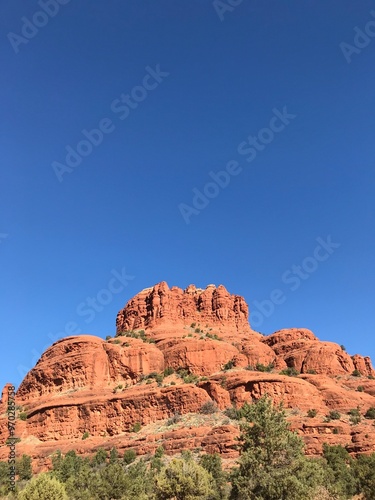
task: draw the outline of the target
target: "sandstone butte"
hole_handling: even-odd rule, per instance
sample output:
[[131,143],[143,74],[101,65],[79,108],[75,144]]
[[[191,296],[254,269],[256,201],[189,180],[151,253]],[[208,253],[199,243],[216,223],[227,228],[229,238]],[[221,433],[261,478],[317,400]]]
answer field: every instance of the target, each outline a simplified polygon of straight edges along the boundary
[[[137,293],[117,315],[115,337],[104,339],[88,335],[71,336],[60,340],[47,349],[19,386],[16,396],[18,418],[16,422],[17,454],[32,455],[35,472],[51,467],[51,456],[58,448],[64,453],[74,448],[78,454],[90,455],[100,447],[119,449],[120,457],[126,449],[132,448],[140,455],[152,454],[158,446],[163,446],[169,455],[187,449],[220,454],[228,465],[237,457],[238,422],[229,418],[222,411],[230,407],[253,401],[268,393],[276,403],[283,402],[293,429],[303,437],[307,455],[316,456],[322,453],[322,443],[345,445],[352,454],[375,452],[375,421],[363,418],[363,414],[375,404],[375,372],[369,358],[357,355],[351,356],[336,343],[319,341],[310,330],[302,328],[283,329],[267,336],[254,331],[249,324],[248,306],[242,297],[230,294],[223,286],[208,285],[204,290],[191,285],[184,290],[161,283]],[[7,385],[0,400],[0,460],[7,460]],[[200,413],[201,406],[210,399],[216,403],[219,411],[208,415]],[[353,424],[347,412],[357,407],[362,415],[361,423]],[[298,376],[287,376],[279,373],[288,367],[297,369]],[[338,410],[341,418],[327,421],[326,416],[332,410]],[[255,370],[257,364],[274,366],[271,372]],[[166,368],[174,369],[173,373],[155,380]],[[313,408],[318,412],[310,419],[306,413]],[[134,426],[141,423],[141,429],[135,433]]]

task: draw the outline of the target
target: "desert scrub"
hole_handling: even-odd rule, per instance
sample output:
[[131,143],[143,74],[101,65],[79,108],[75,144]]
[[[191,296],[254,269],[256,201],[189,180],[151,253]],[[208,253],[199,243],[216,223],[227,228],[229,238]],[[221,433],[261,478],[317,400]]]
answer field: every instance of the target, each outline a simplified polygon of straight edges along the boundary
[[231,369],[236,366],[235,363],[236,362],[233,359],[229,360],[225,365],[224,363],[223,370],[224,371],[226,371]]
[[255,367],[256,371],[265,372],[271,372],[274,367],[274,365],[273,363],[267,364],[269,365],[264,365],[261,363],[257,363]]
[[289,367],[285,369],[281,371],[280,370],[280,375],[294,376],[298,376],[299,374],[299,372],[293,367]]
[[218,408],[215,402],[211,400],[208,400],[202,405],[199,411],[202,414],[212,414],[217,412],[218,410]]
[[137,433],[138,432],[141,430],[141,424],[140,422],[136,422],[131,429],[131,432]]
[[177,412],[167,420],[166,425],[169,426],[170,426],[177,423],[181,421],[181,415]]

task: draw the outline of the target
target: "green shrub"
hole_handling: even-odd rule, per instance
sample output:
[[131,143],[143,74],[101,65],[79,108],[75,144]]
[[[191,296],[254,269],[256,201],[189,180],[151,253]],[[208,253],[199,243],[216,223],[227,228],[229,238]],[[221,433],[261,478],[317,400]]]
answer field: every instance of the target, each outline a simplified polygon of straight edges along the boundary
[[353,425],[357,425],[361,420],[361,416],[359,408],[358,407],[356,408],[350,409],[348,413],[350,417],[349,418],[350,423]]
[[19,415],[20,420],[21,420],[25,421],[27,418],[27,413],[25,412],[20,412]]
[[370,407],[363,416],[367,419],[375,419],[375,409],[374,407]]
[[17,437],[8,437],[5,442],[5,443],[7,446],[13,444],[19,443],[21,440],[21,438]]
[[162,458],[164,455],[165,451],[163,447],[161,446],[160,446],[155,450],[154,457],[157,458]]
[[280,372],[280,375],[295,376],[299,375],[299,372],[293,367],[288,367]]
[[136,433],[140,431],[141,429],[141,424],[140,422],[136,422],[131,429],[131,432],[135,432]]
[[356,408],[351,409],[348,411],[348,415],[353,416],[360,416],[360,411],[358,407]]
[[317,413],[318,413],[316,409],[309,409],[307,413],[307,415],[309,418],[313,418],[316,417]]
[[137,455],[136,454],[135,450],[131,449],[129,449],[124,452],[123,461],[124,464],[127,465],[135,461]]
[[362,386],[358,386],[357,389],[358,392],[363,392],[364,391],[364,387]]
[[184,382],[187,383],[196,383],[199,379],[199,377],[193,374],[189,374],[184,377],[183,378]]
[[351,415],[349,418],[350,423],[354,425],[356,425],[360,423],[361,421],[361,416]]
[[119,455],[117,450],[114,446],[110,451],[109,462],[110,464],[117,463],[118,461]]
[[111,339],[112,337],[109,335],[107,335],[105,339],[107,341]]
[[235,362],[232,358],[232,360],[229,360],[225,365],[224,363],[223,370],[226,371],[232,369],[234,366],[235,368]]
[[333,427],[333,434],[339,434],[339,429],[335,427],[334,429]]
[[260,363],[257,363],[255,368],[257,371],[264,372],[271,372],[274,367],[274,365],[275,364],[271,363],[268,365],[264,365]]
[[346,351],[346,349],[344,345],[340,345],[341,349],[344,351]]
[[241,411],[236,408],[233,405],[232,407],[226,408],[223,412],[224,415],[233,420],[239,420],[241,412]]
[[352,376],[359,377],[362,375],[360,371],[357,369],[356,369],[352,372]]
[[31,458],[29,455],[23,454],[21,458],[17,459],[16,460],[16,472],[18,475],[20,480],[27,480],[31,479],[32,475],[32,467]]
[[206,337],[210,339],[215,340],[221,341],[223,339],[216,334],[212,334],[208,333],[207,332]]
[[56,478],[52,477],[47,473],[43,473],[33,478],[19,494],[18,497],[21,500],[69,500],[64,485],[57,480]]
[[212,414],[217,412],[218,410],[218,408],[215,402],[211,400],[209,400],[204,403],[203,404],[200,409],[199,412],[203,414]]
[[184,377],[188,376],[190,373],[187,369],[183,368],[178,368],[176,371],[177,375],[181,378],[184,379]]
[[316,370],[312,369],[310,369],[305,373],[309,374],[313,374],[313,375],[317,374]]
[[117,339],[115,339],[113,343],[116,344],[121,344],[121,340]]
[[92,463],[94,466],[98,466],[99,465],[104,464],[107,462],[108,454],[106,450],[104,448],[100,447],[95,454],[93,458]]
[[191,323],[190,327],[193,328],[195,328],[196,324],[197,323]]
[[327,416],[326,414],[326,418],[332,420],[339,420],[341,416],[341,415],[338,411],[334,410],[331,410]]
[[89,433],[86,431],[85,431],[82,436],[82,440],[84,440],[88,438],[89,438]]
[[190,458],[185,458],[181,459],[173,458],[169,463],[162,468],[159,473],[155,475],[154,489],[157,499],[181,499],[192,500],[196,499],[207,500],[215,497],[213,487],[213,478],[205,469]]

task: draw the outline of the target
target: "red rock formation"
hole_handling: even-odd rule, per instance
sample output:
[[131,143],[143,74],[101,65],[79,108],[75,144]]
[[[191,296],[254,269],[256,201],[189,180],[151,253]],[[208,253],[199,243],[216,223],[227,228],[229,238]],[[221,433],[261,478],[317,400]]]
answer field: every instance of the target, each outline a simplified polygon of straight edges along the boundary
[[8,403],[10,390],[12,394],[14,390],[12,383],[6,383],[3,389],[1,394],[0,405],[0,413],[2,413],[6,411]]
[[151,328],[162,325],[167,327],[188,325],[195,323],[203,328],[206,324],[218,329],[245,333],[250,331],[248,320],[248,307],[242,296],[232,295],[221,284],[217,288],[213,285],[208,285],[205,290],[197,288],[193,285],[188,286],[185,290],[175,287],[169,288],[166,282],[162,282],[151,288],[144,289],[126,304],[125,308],[118,313],[116,324],[118,333],[125,330],[142,329]]
[[352,357],[354,368],[357,369],[361,374],[361,375],[374,377],[375,375],[375,371],[372,366],[371,361],[369,357],[363,357],[357,354],[353,356]]
[[[16,433],[22,440],[17,445],[18,453],[32,454],[38,469],[50,467],[50,454],[58,448],[63,452],[73,449],[85,455],[100,447],[117,447],[120,452],[132,447],[140,454],[151,453],[162,443],[168,453],[173,454],[185,449],[201,448],[207,452],[220,452],[224,458],[232,459],[237,456],[235,436],[239,433],[238,424],[221,412],[229,407],[256,400],[268,393],[276,403],[283,402],[293,427],[305,440],[307,454],[314,455],[321,454],[323,442],[346,444],[353,453],[375,451],[375,427],[365,419],[354,425],[347,412],[358,407],[362,415],[375,403],[375,372],[369,359],[357,355],[350,357],[339,345],[329,342],[320,342],[310,330],[293,328],[281,330],[265,337],[251,329],[248,320],[248,308],[243,298],[229,293],[223,286],[209,285],[204,291],[191,285],[184,290],[162,283],[138,293],[117,315],[117,337],[107,341],[90,335],[68,337],[53,344],[24,379],[17,392],[16,403],[27,416],[26,420],[17,420]],[[0,460],[6,459],[8,448],[4,446],[7,435],[6,403],[7,391],[5,387],[0,404]],[[212,415],[199,414],[204,402],[214,400],[221,411]],[[181,368],[192,375],[187,380],[173,373],[162,380],[162,371],[168,367],[176,370]],[[278,373],[287,367],[294,367],[300,375],[291,377]],[[326,417],[331,409],[341,413],[339,420],[330,421]],[[137,435],[131,430],[138,421],[143,427]],[[182,419],[174,424],[167,420],[178,413]],[[308,418],[307,411],[314,408],[318,413],[315,418]],[[84,432],[89,433],[89,438],[82,441]],[[358,377],[352,375],[354,369],[361,373]],[[272,372],[256,371],[262,367]]]
[[28,404],[34,401],[42,401],[56,396],[84,390],[97,391],[105,389],[119,381],[131,383],[144,373],[159,372],[164,369],[164,356],[153,344],[145,343],[138,339],[129,338],[118,340],[119,344],[113,342],[107,342],[97,337],[81,335],[68,337],[54,343],[42,356],[35,367],[26,375],[17,392],[17,401],[21,404]]
[[289,329],[281,330],[265,338],[263,342],[272,347],[278,357],[283,359],[288,367],[293,367],[298,371],[304,373],[314,372],[318,374],[322,374],[335,375],[339,374],[352,373],[354,369],[353,359],[337,344],[330,342],[320,342],[310,330],[293,328]]
[[207,338],[202,339],[196,338],[184,338],[182,339],[163,340],[157,344],[158,348],[163,352],[166,365],[175,369],[182,368],[188,369],[193,374],[206,376],[221,370],[225,364],[240,354],[234,346],[224,341],[214,340]]

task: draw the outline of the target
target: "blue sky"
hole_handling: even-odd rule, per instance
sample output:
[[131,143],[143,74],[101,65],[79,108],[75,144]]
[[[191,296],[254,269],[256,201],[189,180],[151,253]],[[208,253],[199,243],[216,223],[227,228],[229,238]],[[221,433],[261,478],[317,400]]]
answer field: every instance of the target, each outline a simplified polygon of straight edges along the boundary
[[[258,330],[267,334],[285,327],[310,327],[319,338],[344,344],[348,352],[375,356],[374,325],[374,210],[375,32],[371,23],[375,2],[291,0],[287,2],[251,0],[219,2],[199,0],[67,1],[63,4],[47,3],[45,10],[55,14],[40,14],[42,2],[17,0],[0,6],[1,108],[0,138],[1,156],[0,240],[2,313],[0,323],[2,337],[0,386],[9,381],[17,386],[45,348],[59,337],[78,332],[104,336],[114,333],[116,313],[135,293],[164,279],[171,286],[224,284],[230,292],[245,296]],[[367,28],[371,36],[360,36],[358,31]]]

